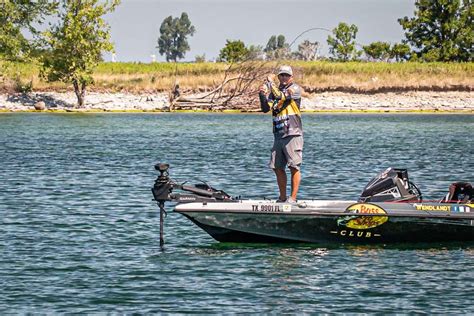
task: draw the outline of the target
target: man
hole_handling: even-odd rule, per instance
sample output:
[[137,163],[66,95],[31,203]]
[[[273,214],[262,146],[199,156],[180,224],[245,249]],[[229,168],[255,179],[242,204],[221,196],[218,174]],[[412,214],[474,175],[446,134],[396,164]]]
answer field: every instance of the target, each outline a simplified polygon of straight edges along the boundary
[[[279,197],[277,202],[281,202],[296,203],[301,176],[300,167],[302,162],[303,136],[302,124],[300,108],[301,98],[301,89],[297,84],[293,82],[293,72],[290,66],[284,65],[279,68],[278,75],[279,85],[277,86],[273,81],[274,75],[268,76],[265,83],[259,90],[259,95],[261,106],[261,110],[265,113],[272,111],[273,123],[274,142],[271,155],[270,166],[275,172],[279,189]],[[288,166],[291,173],[291,195],[287,198],[286,191],[287,181],[286,166]]]

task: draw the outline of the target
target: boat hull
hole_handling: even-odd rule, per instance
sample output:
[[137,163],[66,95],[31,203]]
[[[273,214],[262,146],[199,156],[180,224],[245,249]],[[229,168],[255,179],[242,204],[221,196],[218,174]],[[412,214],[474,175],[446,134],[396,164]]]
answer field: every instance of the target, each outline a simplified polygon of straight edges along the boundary
[[422,203],[359,203],[348,201],[305,201],[296,205],[290,205],[268,201],[240,201],[227,203],[188,203],[177,205],[175,211],[186,216],[215,239],[222,242],[254,242],[277,243],[285,242],[322,243],[382,243],[474,241],[474,207],[470,205],[447,205]]

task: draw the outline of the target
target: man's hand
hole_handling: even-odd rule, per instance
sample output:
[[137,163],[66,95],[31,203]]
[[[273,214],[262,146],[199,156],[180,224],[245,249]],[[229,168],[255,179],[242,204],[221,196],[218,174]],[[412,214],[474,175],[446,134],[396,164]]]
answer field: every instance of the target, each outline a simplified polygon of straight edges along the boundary
[[264,85],[260,86],[259,92],[264,92],[262,93],[267,94],[269,93],[268,88],[266,84],[262,84]]

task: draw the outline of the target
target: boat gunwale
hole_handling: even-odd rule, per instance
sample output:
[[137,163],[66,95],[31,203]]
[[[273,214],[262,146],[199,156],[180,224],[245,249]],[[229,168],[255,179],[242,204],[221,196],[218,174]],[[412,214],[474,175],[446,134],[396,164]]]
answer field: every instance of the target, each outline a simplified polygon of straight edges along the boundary
[[371,217],[379,217],[383,216],[392,217],[425,218],[438,218],[461,219],[468,219],[474,220],[474,213],[453,212],[438,211],[442,214],[427,213],[427,211],[424,211],[401,213],[405,211],[402,211],[395,213],[388,213],[384,214],[380,213],[359,213],[337,212],[305,211],[297,211],[285,212],[281,211],[277,212],[273,211],[254,211],[232,210],[220,210],[198,209],[194,209],[178,210],[174,209],[174,212],[182,214],[195,213],[224,214],[241,214],[264,215],[273,215],[296,216],[303,216],[314,215],[322,217],[356,216]]

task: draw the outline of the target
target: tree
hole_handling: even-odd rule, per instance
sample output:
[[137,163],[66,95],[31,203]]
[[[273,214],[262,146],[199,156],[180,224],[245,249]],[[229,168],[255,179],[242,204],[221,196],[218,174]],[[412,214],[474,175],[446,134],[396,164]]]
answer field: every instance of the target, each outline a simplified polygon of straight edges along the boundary
[[300,44],[298,46],[298,50],[295,54],[295,58],[306,61],[311,61],[316,59],[317,55],[317,51],[319,47],[319,42],[310,42],[309,40],[305,40]]
[[356,44],[355,40],[358,30],[357,26],[353,24],[351,25],[341,22],[332,32],[334,36],[329,35],[327,41],[329,48],[330,53],[338,60],[347,61],[352,60],[357,58],[361,54],[356,49]]
[[398,62],[399,62],[403,60],[408,60],[410,56],[411,51],[410,46],[404,43],[395,43],[390,50],[390,58],[394,59]]
[[[31,53],[36,47],[39,33],[35,26],[42,24],[46,16],[52,13],[56,6],[56,3],[51,3],[47,0],[26,1],[20,0],[8,0],[6,1],[0,1],[0,59],[7,60],[23,60],[30,57]],[[33,35],[33,40],[27,39],[22,31],[26,31]]]
[[204,54],[200,55],[196,55],[195,58],[195,63],[202,63],[206,62],[206,55]]
[[265,58],[265,54],[261,45],[251,45],[249,46],[248,47],[248,54],[247,58],[250,60],[262,60]]
[[44,57],[42,61],[43,65],[42,74],[48,81],[60,81],[73,84],[74,90],[78,100],[78,106],[83,107],[87,85],[93,82],[92,74],[94,69],[102,59],[102,52],[106,51],[110,52],[114,50],[110,38],[109,27],[102,17],[107,13],[113,11],[121,0],[62,0],[62,9],[59,15],[60,19],[59,23],[50,30],[46,35],[46,39],[51,52]]
[[222,61],[231,63],[236,62],[238,62],[244,60],[247,56],[249,52],[245,45],[242,41],[238,40],[234,41],[228,40],[226,40],[226,44],[224,48],[221,49],[219,56],[219,60]]
[[186,51],[191,50],[187,40],[187,36],[194,36],[195,29],[190,20],[186,12],[183,12],[180,18],[174,18],[170,16],[164,19],[160,27],[160,36],[158,39],[158,46],[160,55],[165,55],[167,61],[173,61],[175,62],[179,59],[184,58]]
[[460,24],[464,26],[459,29],[458,37],[459,53],[459,60],[472,62],[474,59],[474,53],[473,49],[474,45],[474,4],[472,0],[464,0],[464,6],[461,10],[460,15]]
[[473,61],[474,33],[474,24],[473,20],[474,12],[474,6],[471,0],[417,0],[415,3],[416,9],[413,18],[404,17],[397,20],[405,31],[406,41],[404,42],[411,44],[416,50],[417,55],[423,60],[428,61]]
[[266,46],[264,50],[265,54],[266,53],[276,50],[274,49],[277,49],[277,39],[275,35],[272,35],[268,41]]
[[284,35],[281,34],[277,36],[273,35],[272,35],[267,43],[266,48],[265,46],[264,52],[266,53],[267,59],[273,60],[278,59],[284,59],[289,58],[291,54],[289,46],[289,44],[287,43]]
[[390,43],[377,41],[370,44],[366,46],[363,46],[364,53],[371,59],[375,61],[379,60],[380,61],[387,61],[390,57]]

